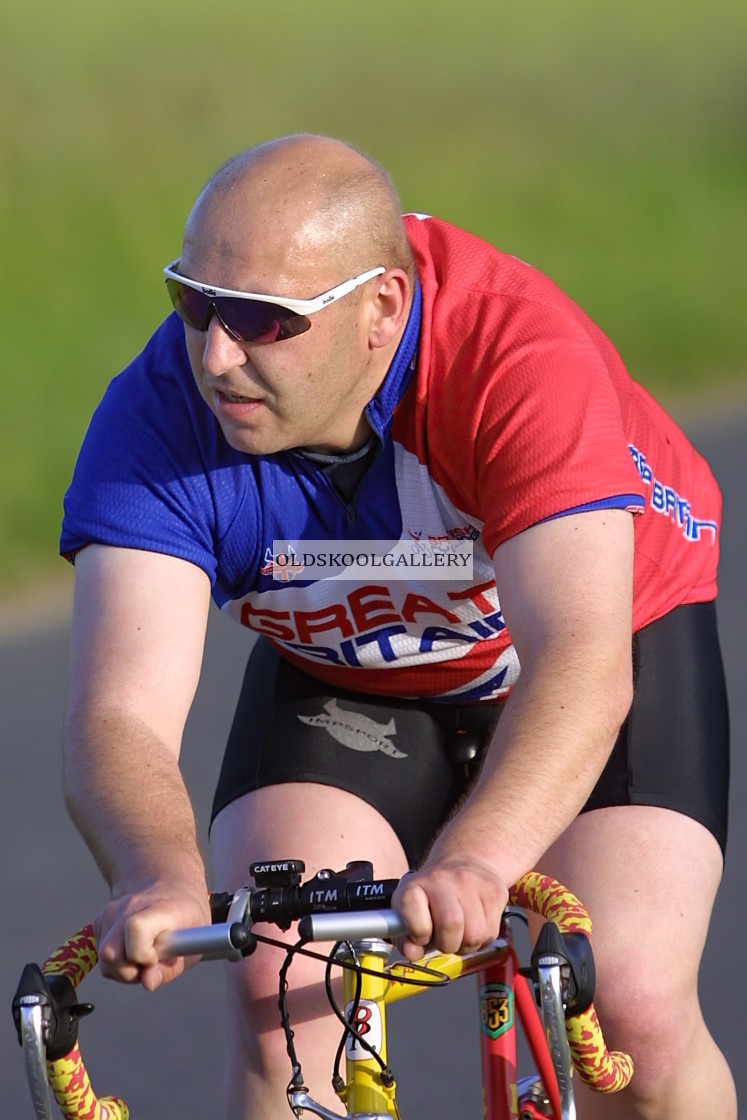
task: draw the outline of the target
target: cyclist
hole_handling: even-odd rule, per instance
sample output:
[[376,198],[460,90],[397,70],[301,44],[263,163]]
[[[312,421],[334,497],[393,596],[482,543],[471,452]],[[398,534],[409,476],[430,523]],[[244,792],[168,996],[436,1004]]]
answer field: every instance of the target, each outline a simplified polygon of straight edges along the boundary
[[[735,1114],[734,1084],[698,1010],[697,971],[723,862],[728,775],[728,718],[715,615],[721,498],[711,471],[673,422],[631,378],[604,334],[541,273],[464,232],[423,214],[404,217],[388,174],[363,154],[332,138],[300,134],[243,152],[217,171],[195,202],[167,283],[176,310],[107,391],[87,433],[67,498],[61,548],[76,566],[70,701],[65,736],[65,787],[71,812],[111,886],[112,900],[97,922],[104,973],[152,989],[180,973],[182,963],[158,961],[156,941],[164,930],[208,921],[206,873],[177,759],[199,673],[210,597],[256,634],[218,785],[210,840],[216,885],[240,885],[251,861],[290,855],[305,859],[309,872],[372,855],[378,875],[404,878],[395,901],[408,923],[407,956],[432,942],[446,952],[474,948],[496,935],[509,884],[533,866],[568,883],[594,914],[600,1012],[611,1044],[633,1053],[638,1072],[623,1101],[582,1102],[582,1107],[641,1116]],[[227,1114],[256,1118],[276,1116],[288,1075],[276,1008],[276,960],[259,953],[229,974]],[[292,1012],[305,1070],[325,1031],[318,973],[297,962]],[[472,546],[473,572],[427,581],[423,569],[384,566],[376,541],[417,541],[421,555],[451,555]],[[348,541],[371,542],[376,572],[314,579],[315,553],[302,543],[322,541],[341,552]],[[471,735],[480,748],[470,775],[456,756]]]

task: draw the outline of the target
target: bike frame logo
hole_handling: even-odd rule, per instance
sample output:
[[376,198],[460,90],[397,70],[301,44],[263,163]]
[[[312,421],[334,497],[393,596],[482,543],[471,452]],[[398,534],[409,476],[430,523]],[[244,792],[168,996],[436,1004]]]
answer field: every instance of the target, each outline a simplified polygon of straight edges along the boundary
[[494,1041],[514,1026],[514,997],[512,989],[503,983],[489,983],[480,987],[481,1031]]
[[[355,1029],[358,1036],[377,1052],[381,1052],[383,1039],[383,1028],[380,1008],[376,1002],[362,999],[358,1002],[352,1001],[346,1005],[345,1016]],[[355,1061],[367,1061],[372,1059],[370,1051],[363,1046],[357,1037],[348,1032],[346,1043],[346,1055],[348,1060]],[[356,1017],[350,1019],[354,1012]]]

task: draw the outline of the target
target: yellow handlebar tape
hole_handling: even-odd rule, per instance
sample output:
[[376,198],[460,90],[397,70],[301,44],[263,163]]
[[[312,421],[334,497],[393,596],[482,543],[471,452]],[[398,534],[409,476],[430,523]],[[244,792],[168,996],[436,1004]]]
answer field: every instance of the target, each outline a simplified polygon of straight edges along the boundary
[[[566,1029],[572,1058],[580,1080],[598,1092],[611,1093],[619,1091],[627,1086],[633,1076],[633,1062],[629,1055],[619,1051],[611,1052],[607,1049],[595,1010],[592,1005],[586,1011],[566,1019]],[[562,933],[581,932],[591,938],[592,924],[588,913],[575,895],[555,880],[535,872],[531,872],[521,878],[509,893],[509,903],[531,911],[555,923]]]
[[[47,1062],[47,1074],[49,1083],[65,1120],[129,1120],[129,1110],[121,1098],[111,1097],[97,1098],[82,1060],[77,1042],[72,1050],[62,1059]],[[42,972],[46,975],[59,974],[66,976],[76,988],[80,982],[97,963],[98,957],[92,925],[88,925],[65,942],[42,966]]]

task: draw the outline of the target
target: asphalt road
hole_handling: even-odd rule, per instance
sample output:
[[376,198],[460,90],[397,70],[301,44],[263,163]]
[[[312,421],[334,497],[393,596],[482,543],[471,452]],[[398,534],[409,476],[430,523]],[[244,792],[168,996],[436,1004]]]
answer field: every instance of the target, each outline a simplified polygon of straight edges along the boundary
[[[104,885],[65,813],[60,792],[59,739],[66,684],[68,627],[52,620],[28,633],[0,638],[0,709],[2,716],[0,791],[0,841],[3,853],[0,985],[6,1009],[0,1016],[0,1115],[15,1119],[32,1118],[19,1049],[11,1026],[10,1001],[24,963],[40,960],[102,907],[106,899]],[[97,1005],[96,1015],[82,1024],[81,1042],[97,1093],[121,1093],[129,1102],[135,1120],[216,1120],[221,1113],[222,989],[221,966],[204,964],[176,983],[152,995],[89,977],[82,992]],[[733,735],[731,842],[724,881],[717,903],[701,975],[702,998],[707,1021],[735,1071],[741,1102],[747,1105],[747,1062],[744,1058],[742,953],[747,917],[747,818],[742,808],[747,794],[747,660],[742,637],[747,629],[747,601],[742,588],[747,550],[747,413],[741,408],[720,419],[690,417],[685,426],[712,464],[724,490],[726,510],[721,583],[721,627],[731,695]],[[438,1000],[445,1017],[434,1016],[432,1003],[417,999],[393,1008],[391,1042],[404,1116],[412,1120],[481,1115],[472,980],[425,998]],[[217,615],[211,624],[203,678],[189,724],[184,753],[185,773],[195,800],[204,837],[210,795],[246,656],[247,640],[240,628]]]

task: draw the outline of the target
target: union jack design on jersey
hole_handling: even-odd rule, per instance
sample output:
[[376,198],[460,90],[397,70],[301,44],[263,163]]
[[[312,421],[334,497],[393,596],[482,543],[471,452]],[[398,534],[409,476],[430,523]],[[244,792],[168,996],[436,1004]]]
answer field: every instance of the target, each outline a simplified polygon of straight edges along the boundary
[[262,576],[269,576],[273,579],[282,582],[289,582],[301,575],[305,567],[304,561],[298,557],[296,552],[291,545],[285,554],[273,554],[270,548],[266,549],[264,562],[260,570]]

